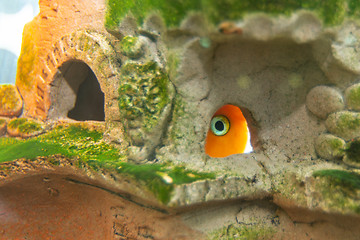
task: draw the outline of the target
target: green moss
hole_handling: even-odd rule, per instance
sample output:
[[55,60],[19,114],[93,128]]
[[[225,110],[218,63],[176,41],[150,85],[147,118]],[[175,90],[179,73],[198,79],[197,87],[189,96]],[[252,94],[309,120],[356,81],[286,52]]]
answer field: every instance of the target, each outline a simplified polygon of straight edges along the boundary
[[33,21],[25,25],[23,33],[22,43],[21,48],[21,52],[20,56],[18,60],[16,82],[17,86],[22,86],[26,88],[24,89],[30,90],[34,85],[34,80],[36,79],[34,76],[36,65],[37,47],[36,49],[37,33],[39,32],[38,27],[38,22]]
[[[183,139],[186,135],[189,136],[189,132],[187,132],[191,130],[192,129],[188,129],[187,126],[183,126],[185,125],[180,123],[182,122],[180,121],[182,117],[185,117],[186,113],[186,108],[185,104],[186,104],[180,97],[176,97],[175,100],[173,117],[174,123],[174,125],[170,132],[170,136],[173,142],[175,142],[179,139]],[[186,128],[188,131],[184,131]]]
[[177,71],[180,64],[180,55],[178,52],[174,51],[169,51],[167,58],[167,70],[170,79],[176,79],[177,75]]
[[341,159],[344,155],[345,141],[342,139],[331,134],[321,134],[315,141],[315,148],[318,155],[322,158],[331,160],[334,159]]
[[348,159],[352,162],[360,163],[360,138],[358,138],[350,141],[347,145],[345,150],[347,158]]
[[47,158],[47,161],[51,164],[55,166],[59,166],[60,164],[60,160],[55,157],[49,156],[51,157]]
[[351,188],[356,189],[360,189],[360,175],[356,173],[352,172],[345,171],[339,170],[333,170],[329,169],[331,170],[320,170],[313,173],[314,178],[315,177],[324,177],[329,179],[333,184]]
[[354,86],[349,88],[349,90],[347,90],[345,94],[346,98],[346,102],[349,108],[353,109],[358,110],[360,109],[360,84],[358,84]]
[[188,150],[195,147],[194,142],[198,142],[197,134],[195,131],[193,122],[195,118],[196,109],[193,105],[183,101],[183,100],[180,96],[175,97],[173,114],[172,121],[172,127],[169,132],[171,140],[176,145],[180,145],[183,147],[185,146]]
[[113,170],[120,174],[130,177],[146,186],[162,203],[168,203],[175,185],[189,183],[203,179],[211,179],[215,178],[215,174],[211,173],[201,173],[188,170],[180,166],[174,166],[170,164],[148,164],[138,165],[116,160],[114,161],[100,161],[91,160],[82,162],[95,170],[104,169]]
[[27,122],[23,124],[18,127],[19,131],[22,133],[29,133],[36,132],[42,130],[42,128],[40,124],[35,122]]
[[109,29],[116,29],[123,17],[130,13],[132,13],[137,19],[138,23],[142,23],[144,19],[149,13],[158,12],[163,16],[169,26],[177,25],[185,16],[189,10],[200,10],[201,3],[200,1],[184,0],[172,0],[171,2],[164,0],[109,0],[107,2],[107,10],[105,20],[105,26]]
[[304,182],[301,178],[291,171],[284,170],[280,173],[272,176],[272,192],[281,194],[281,196],[294,201],[300,206],[306,206],[307,202],[307,197],[305,191]]
[[[1,138],[0,145],[0,162],[15,160],[21,158],[25,158],[32,159],[38,156],[49,156],[59,154],[69,157],[77,156],[84,160],[93,159],[101,161],[106,159],[113,160],[119,159],[123,156],[117,152],[118,150],[102,141],[102,133],[97,131],[92,131],[79,125],[72,125],[68,127],[58,127],[48,133],[38,137],[27,140],[16,140],[5,138]],[[21,124],[22,120],[21,118],[19,121],[15,121],[13,125]]]
[[69,124],[71,125],[59,126],[43,135],[27,140],[19,140],[7,138],[0,138],[0,163],[15,160],[21,158],[33,159],[39,156],[49,156],[48,161],[54,165],[59,165],[59,161],[51,155],[59,154],[74,159],[76,167],[89,167],[95,171],[106,170],[130,177],[141,183],[151,191],[161,202],[166,203],[170,200],[172,191],[175,185],[193,182],[202,179],[216,178],[213,173],[200,173],[188,170],[180,166],[174,166],[170,164],[151,164],[139,165],[131,164],[126,162],[126,156],[116,148],[106,143],[103,138],[103,132],[96,130],[92,130],[81,124]]
[[338,139],[331,139],[329,142],[330,147],[333,149],[342,149],[343,147],[343,142]]
[[149,13],[156,11],[163,17],[168,26],[178,26],[189,12],[202,12],[211,23],[216,24],[225,20],[238,20],[242,18],[247,14],[253,12],[264,12],[272,14],[290,15],[294,11],[303,9],[316,11],[325,24],[332,25],[339,24],[347,17],[353,17],[358,18],[360,14],[360,7],[359,0],[327,0],[329,1],[313,0],[289,1],[288,0],[268,1],[262,0],[258,1],[248,0],[241,1],[235,0],[202,0],[198,1],[186,0],[175,0],[171,1],[163,0],[107,0],[107,10],[105,24],[108,29],[115,29],[124,16],[131,12],[136,18],[140,25]]
[[317,200],[320,201],[323,206],[327,208],[331,208],[347,212],[351,212],[360,213],[360,204],[358,200],[360,191],[360,175],[354,172],[345,171],[341,170],[331,170],[327,169],[314,172],[313,176],[319,180],[315,184],[314,188],[321,193],[321,199]]
[[90,43],[94,41],[90,39],[89,38],[87,35],[83,34],[81,34],[78,38],[77,42],[79,43],[79,46],[81,50],[85,52],[92,51],[97,50],[92,48],[95,46]]
[[169,202],[174,185],[189,183],[199,180],[204,179],[211,179],[215,178],[215,175],[211,173],[200,173],[189,170],[187,170],[183,167],[179,166],[173,166],[169,164],[154,164],[136,165],[124,162],[119,164],[116,167],[118,173],[126,174],[132,176],[136,179],[143,182],[157,197],[161,202],[165,203]]
[[14,129],[19,129],[17,130],[21,133],[27,134],[37,132],[42,130],[43,129],[41,124],[31,119],[25,118],[19,118],[11,120],[8,124],[8,127]]
[[68,153],[67,156],[77,156],[81,159],[85,161],[89,160],[104,161],[108,160],[111,161],[115,161],[119,159],[124,159],[124,156],[118,152],[118,150],[112,146],[106,143],[103,139],[103,133],[97,130],[91,130],[84,126],[75,124],[67,127],[60,126],[55,129],[47,134],[39,137],[36,140],[42,143],[53,145],[54,144],[59,147],[59,150],[64,150]]
[[348,111],[339,111],[341,112],[336,112],[329,115],[325,122],[326,127],[329,132],[348,141],[349,140],[358,136],[360,132],[360,113],[356,112]]
[[23,124],[28,121],[27,120],[26,118],[16,118],[18,119],[14,119],[9,122],[8,127],[15,129],[16,128],[22,124]]
[[354,130],[360,128],[360,118],[358,115],[348,114],[343,114],[339,117],[338,124],[338,128],[344,130],[351,129],[349,130]]
[[228,226],[223,228],[219,230],[213,232],[209,234],[208,239],[211,240],[216,240],[220,239],[227,240],[249,240],[272,239],[272,238],[276,232],[277,231],[273,228],[269,227],[257,226],[238,226],[230,225]]
[[0,109],[7,111],[12,110],[20,104],[18,103],[22,100],[17,96],[19,96],[16,91],[17,91],[15,86],[10,84],[3,84],[1,85],[0,86],[0,98],[1,100],[0,105]]
[[48,156],[56,154],[61,154],[65,156],[72,156],[66,149],[62,149],[59,144],[52,144],[42,143],[36,140],[31,140],[27,141],[19,141],[18,143],[11,145],[7,145],[6,147],[2,145],[0,147],[0,163],[14,160],[22,158],[33,159],[39,156]]
[[132,63],[128,63],[123,66],[121,74],[122,78],[120,79],[121,85],[119,89],[119,105],[122,115],[127,119],[142,118],[144,130],[150,131],[157,123],[160,114],[169,101],[168,88],[169,81],[167,76],[155,62],[148,62],[144,64]]
[[15,144],[19,142],[19,140],[15,138],[3,137],[1,137],[0,140],[0,146],[4,147],[9,146]]
[[139,57],[142,53],[142,46],[140,42],[139,41],[138,37],[128,36],[126,36],[121,40],[120,45],[120,49],[121,53],[128,57],[133,58]]

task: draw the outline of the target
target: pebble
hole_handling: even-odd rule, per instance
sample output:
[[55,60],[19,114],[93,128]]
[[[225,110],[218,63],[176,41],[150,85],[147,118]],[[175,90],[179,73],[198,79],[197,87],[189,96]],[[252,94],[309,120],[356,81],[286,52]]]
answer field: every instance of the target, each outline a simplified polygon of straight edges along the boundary
[[321,134],[320,136],[316,138],[315,143],[315,149],[317,154],[322,158],[330,160],[341,159],[344,155],[344,151],[345,144],[346,144],[344,140],[331,134]]
[[346,104],[348,109],[353,110],[360,111],[360,83],[353,85],[346,89],[345,94],[345,98]]
[[337,136],[342,138],[347,141],[360,136],[360,113],[348,111],[341,111],[339,112],[333,113],[329,115],[325,122],[325,125],[328,131],[333,134]]
[[306,105],[310,112],[311,112],[316,116],[320,118],[324,119],[331,113],[342,110],[345,106],[343,98],[340,92],[332,87],[326,86],[317,86],[310,90],[306,98]]

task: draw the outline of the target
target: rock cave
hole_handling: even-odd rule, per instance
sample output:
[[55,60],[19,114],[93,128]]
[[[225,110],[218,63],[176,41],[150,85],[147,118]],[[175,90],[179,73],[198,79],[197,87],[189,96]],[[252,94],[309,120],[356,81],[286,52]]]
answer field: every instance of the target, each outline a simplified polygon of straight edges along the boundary
[[[172,1],[143,0],[142,4],[120,0],[76,0],[71,2],[60,0],[56,4],[40,0],[40,15],[24,29],[23,51],[20,57],[16,86],[0,86],[0,95],[4,100],[0,106],[0,134],[0,238],[23,238],[36,239],[43,237],[87,239],[94,237],[108,239],[275,239],[303,240],[314,239],[358,239],[360,234],[360,159],[360,66],[359,62],[360,30],[359,22],[351,20],[360,10],[360,6],[350,12],[345,9],[356,8],[351,0],[331,2],[304,0],[289,5],[281,0],[270,4],[249,0],[179,1],[186,4],[176,4]],[[240,109],[247,124],[253,150],[248,153],[219,155],[206,149],[224,150],[217,143],[206,146],[210,125],[215,136],[226,136],[233,121],[221,111],[228,105]]]
[[53,82],[51,84],[50,93],[52,105],[49,112],[49,118],[52,119],[68,118],[80,121],[92,120],[99,121],[105,121],[104,110],[104,93],[101,91],[99,83],[94,73],[88,65],[81,61],[70,60],[64,63],[58,68],[58,72],[55,74]]

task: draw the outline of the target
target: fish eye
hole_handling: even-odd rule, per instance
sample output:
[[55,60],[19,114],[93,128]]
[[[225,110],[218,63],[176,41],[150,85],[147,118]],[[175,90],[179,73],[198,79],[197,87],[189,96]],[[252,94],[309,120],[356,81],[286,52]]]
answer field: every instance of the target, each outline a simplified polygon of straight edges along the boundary
[[218,115],[218,116],[213,117],[211,121],[211,131],[217,136],[222,136],[226,134],[229,131],[230,127],[230,123],[227,117],[226,117],[222,115]]

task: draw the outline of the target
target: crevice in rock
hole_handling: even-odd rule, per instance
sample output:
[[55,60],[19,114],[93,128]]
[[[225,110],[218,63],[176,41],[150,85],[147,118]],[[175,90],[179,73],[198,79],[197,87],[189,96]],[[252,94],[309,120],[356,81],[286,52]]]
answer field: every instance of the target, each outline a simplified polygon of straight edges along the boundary
[[150,155],[152,154],[152,158],[150,158],[150,161],[156,161],[157,159],[157,157],[156,150],[166,145],[164,142],[168,136],[169,130],[170,130],[170,126],[173,120],[175,105],[176,98],[178,93],[176,88],[170,78],[169,79],[171,86],[172,84],[173,90],[174,92],[173,97],[171,100],[169,113],[167,117],[164,122],[160,139],[159,144],[156,146],[154,148]]
[[123,194],[116,192],[107,188],[101,186],[74,179],[69,177],[65,177],[64,180],[77,184],[89,186],[105,191],[109,193],[117,196],[135,204],[141,207],[147,208],[153,210],[166,214],[168,214],[168,211],[164,209],[149,205],[141,203],[140,202],[133,199],[130,194],[123,193]]

